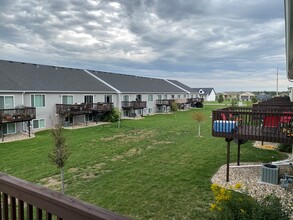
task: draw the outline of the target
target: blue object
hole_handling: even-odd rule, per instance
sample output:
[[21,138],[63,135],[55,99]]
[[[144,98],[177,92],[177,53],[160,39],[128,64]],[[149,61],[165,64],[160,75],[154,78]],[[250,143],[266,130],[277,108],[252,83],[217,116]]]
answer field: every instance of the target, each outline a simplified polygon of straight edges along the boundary
[[234,131],[237,127],[238,126],[238,122],[234,121],[221,120],[217,120],[213,122],[213,128],[215,132],[223,132],[230,133]]

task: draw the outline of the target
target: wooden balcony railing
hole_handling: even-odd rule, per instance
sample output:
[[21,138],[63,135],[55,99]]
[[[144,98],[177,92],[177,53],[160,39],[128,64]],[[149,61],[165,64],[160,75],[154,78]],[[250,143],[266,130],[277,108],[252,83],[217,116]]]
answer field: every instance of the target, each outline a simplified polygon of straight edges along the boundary
[[66,116],[73,115],[78,115],[87,114],[91,113],[92,104],[83,103],[81,104],[56,104],[56,113],[60,115]]
[[92,107],[92,110],[98,112],[111,112],[114,108],[114,107],[113,103],[109,103],[97,102],[99,103],[94,103]]
[[110,211],[95,206],[90,204],[48,189],[17,178],[15,177],[0,173],[0,219],[9,220],[9,219],[14,220],[16,219],[20,220],[45,219],[49,220],[53,219],[78,220],[82,220],[86,219],[91,220],[102,220],[100,219],[118,220],[129,219],[124,217]]
[[248,140],[267,141],[272,142],[292,144],[293,142],[293,109],[277,109],[264,108],[258,109],[253,107],[251,108],[229,107],[231,108],[227,108],[213,111],[212,116],[212,121],[213,125],[212,134],[215,137],[222,137],[227,139]]
[[125,109],[141,109],[146,108],[146,101],[122,101],[122,108]]
[[166,106],[170,106],[176,101],[173,99],[159,99],[161,100],[156,100],[156,105],[159,106],[165,105]]
[[190,107],[195,107],[199,108],[203,107],[204,98],[203,100],[203,98],[191,98],[187,99],[187,104],[189,104],[192,106]]
[[57,114],[66,116],[73,115],[78,115],[89,114],[95,112],[99,112],[99,113],[103,112],[107,112],[112,111],[114,107],[113,104],[114,103],[105,103],[100,102],[96,103],[92,103],[72,104],[56,104],[56,112]]
[[202,98],[188,98],[187,101],[188,104],[196,103],[200,103],[204,102],[204,99]]
[[22,108],[6,109],[0,109],[0,124],[9,123],[26,121],[30,121],[36,118],[36,108],[32,107],[20,107]]

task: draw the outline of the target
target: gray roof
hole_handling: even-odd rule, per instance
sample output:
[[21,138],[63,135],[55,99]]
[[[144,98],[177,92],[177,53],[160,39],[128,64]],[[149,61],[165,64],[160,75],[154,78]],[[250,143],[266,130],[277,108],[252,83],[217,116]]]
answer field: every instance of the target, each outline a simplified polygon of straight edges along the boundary
[[170,80],[168,78],[168,82],[169,81],[172,83],[173,83],[178,86],[188,91],[189,92],[194,92],[194,90],[190,87],[176,80]]
[[99,78],[109,84],[123,93],[186,93],[185,91],[175,86],[163,79],[151,78],[137,76],[122,74],[103,72],[90,70],[91,74],[92,73]]
[[53,92],[57,91],[80,92],[106,92],[104,93],[114,92],[114,90],[108,86],[97,80],[92,76],[84,71],[85,70],[60,67],[34,64],[0,60],[0,91],[28,91]]
[[201,90],[205,91],[204,92],[204,94],[209,94],[215,89],[213,88],[193,88],[194,91],[199,92]]

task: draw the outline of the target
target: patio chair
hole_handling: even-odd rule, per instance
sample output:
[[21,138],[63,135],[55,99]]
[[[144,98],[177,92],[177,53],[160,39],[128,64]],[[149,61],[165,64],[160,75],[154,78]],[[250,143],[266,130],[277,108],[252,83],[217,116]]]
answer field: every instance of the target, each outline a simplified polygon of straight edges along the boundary
[[280,122],[280,117],[278,116],[264,116],[263,121],[263,125],[262,132],[268,134],[272,134],[276,133],[279,128]]

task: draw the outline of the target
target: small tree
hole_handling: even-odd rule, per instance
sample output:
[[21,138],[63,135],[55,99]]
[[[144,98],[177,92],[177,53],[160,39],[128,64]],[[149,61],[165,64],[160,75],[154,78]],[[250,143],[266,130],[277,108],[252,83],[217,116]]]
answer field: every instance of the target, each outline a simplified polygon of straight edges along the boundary
[[205,119],[205,115],[201,112],[194,112],[192,115],[193,121],[194,119],[197,123],[198,122],[199,127],[198,130],[198,137],[201,137],[201,124]]
[[54,143],[54,147],[52,152],[48,155],[52,163],[57,166],[60,170],[61,174],[61,189],[63,194],[64,192],[64,167],[67,160],[69,156],[68,147],[66,143],[66,140],[63,133],[63,129],[60,120],[59,122],[54,124],[52,129],[51,132]]
[[224,98],[222,94],[220,94],[218,98],[218,102],[221,103],[225,102],[224,101]]
[[237,107],[238,106],[238,102],[237,99],[232,99],[231,103],[232,107]]
[[174,112],[178,111],[178,104],[176,102],[172,102],[171,107],[171,111]]
[[256,97],[253,96],[251,100],[253,102],[251,103],[256,103],[258,100],[257,101]]

